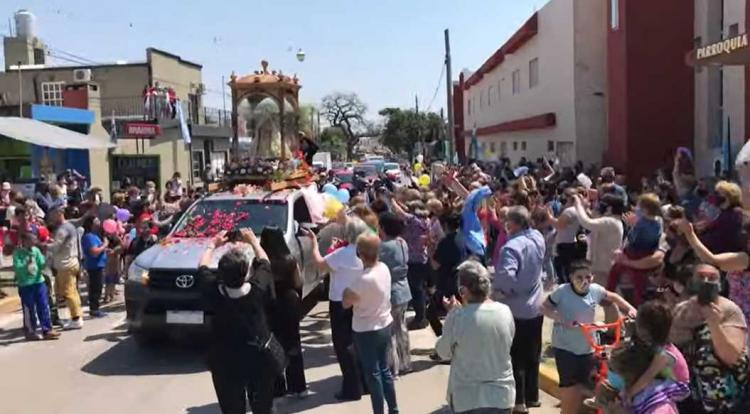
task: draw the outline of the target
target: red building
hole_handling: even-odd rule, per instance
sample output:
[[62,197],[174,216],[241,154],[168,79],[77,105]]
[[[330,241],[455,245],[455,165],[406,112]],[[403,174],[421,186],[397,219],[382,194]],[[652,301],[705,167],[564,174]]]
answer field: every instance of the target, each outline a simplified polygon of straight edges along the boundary
[[680,146],[692,148],[694,132],[694,70],[685,63],[685,52],[693,49],[694,27],[694,1],[676,0],[610,0],[608,8],[609,23],[607,45],[608,85],[607,89],[608,107],[608,143],[605,160],[627,175],[631,182],[637,182],[641,176],[649,176],[657,169],[670,165],[675,149]]

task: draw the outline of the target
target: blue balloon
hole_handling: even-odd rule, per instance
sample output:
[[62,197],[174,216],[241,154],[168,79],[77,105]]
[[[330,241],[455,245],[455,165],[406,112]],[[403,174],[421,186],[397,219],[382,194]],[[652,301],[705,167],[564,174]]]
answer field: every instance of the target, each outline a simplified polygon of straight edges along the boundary
[[520,177],[525,175],[528,174],[529,170],[529,168],[525,166],[521,166],[517,168],[516,168],[513,172],[516,177]]
[[336,192],[335,196],[342,204],[346,204],[349,202],[350,198],[350,194],[348,190],[344,189],[341,189]]
[[335,196],[338,191],[337,187],[333,184],[332,183],[328,183],[323,186],[323,191],[325,194],[329,194]]

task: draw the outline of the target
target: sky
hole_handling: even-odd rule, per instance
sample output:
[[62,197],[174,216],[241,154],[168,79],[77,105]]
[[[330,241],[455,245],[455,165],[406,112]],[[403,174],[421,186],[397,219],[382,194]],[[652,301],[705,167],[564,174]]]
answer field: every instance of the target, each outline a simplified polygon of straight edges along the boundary
[[[420,108],[438,111],[445,106],[445,78],[440,79],[444,56],[444,29],[450,29],[453,78],[457,79],[461,69],[477,69],[536,10],[545,4],[546,0],[255,0],[134,0],[122,1],[100,0],[1,0],[0,5],[0,32],[7,36],[10,20],[16,10],[25,8],[36,15],[36,34],[52,49],[65,52],[97,62],[144,61],[146,47],[157,47],[203,65],[203,81],[208,89],[203,104],[219,108],[223,107],[222,78],[235,71],[239,76],[259,69],[261,60],[268,59],[270,68],[298,74],[301,84],[300,99],[302,103],[319,103],[322,97],[333,92],[356,92],[366,104],[371,118],[383,107],[413,107],[418,95]],[[295,55],[299,48],[307,54],[304,62],[298,62]],[[58,64],[72,64],[56,58]]]

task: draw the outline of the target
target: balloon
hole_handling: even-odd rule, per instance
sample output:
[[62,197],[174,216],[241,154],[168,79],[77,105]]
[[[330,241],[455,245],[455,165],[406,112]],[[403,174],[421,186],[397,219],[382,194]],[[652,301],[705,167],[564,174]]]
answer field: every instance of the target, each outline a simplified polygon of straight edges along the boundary
[[519,177],[523,176],[527,174],[529,170],[528,167],[524,166],[521,166],[513,170],[513,174],[517,177]]
[[323,194],[324,202],[323,216],[330,220],[334,220],[337,216],[340,210],[344,208],[343,204],[339,201],[335,197],[328,194]]
[[117,209],[116,213],[115,215],[117,220],[121,222],[127,222],[130,218],[132,216],[130,212],[126,209]]
[[111,219],[106,219],[102,224],[102,229],[104,230],[105,234],[110,235],[116,234],[118,227],[117,222]]
[[416,159],[418,163],[422,163],[424,159],[423,155],[422,154],[418,154],[416,158]]
[[338,191],[338,190],[335,185],[331,183],[328,183],[323,186],[323,193],[331,195],[335,195]]
[[429,176],[425,174],[424,174],[420,176],[418,180],[418,183],[420,187],[429,187],[431,181]]
[[348,203],[350,198],[350,194],[348,190],[343,189],[339,189],[341,190],[338,190],[335,196],[342,204],[346,204]]
[[587,189],[590,189],[593,185],[593,183],[591,179],[586,175],[582,173],[581,173],[576,177],[577,181]]

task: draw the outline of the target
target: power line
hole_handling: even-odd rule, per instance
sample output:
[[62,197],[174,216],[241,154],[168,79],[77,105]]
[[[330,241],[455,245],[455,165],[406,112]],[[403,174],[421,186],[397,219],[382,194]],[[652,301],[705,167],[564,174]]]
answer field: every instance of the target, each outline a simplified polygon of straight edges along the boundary
[[101,64],[102,63],[83,57],[79,56],[69,52],[63,51],[64,50],[50,48],[50,51],[60,54],[62,54],[74,59],[84,62],[86,62],[90,64],[97,65]]
[[439,92],[443,79],[445,72],[446,65],[444,63],[441,67],[441,71],[434,94],[428,106],[427,107],[426,112],[430,112],[432,106]]

